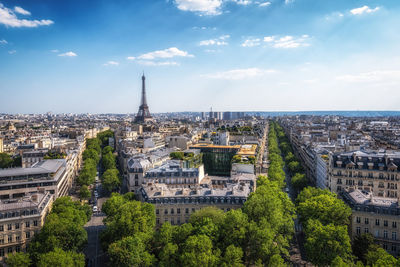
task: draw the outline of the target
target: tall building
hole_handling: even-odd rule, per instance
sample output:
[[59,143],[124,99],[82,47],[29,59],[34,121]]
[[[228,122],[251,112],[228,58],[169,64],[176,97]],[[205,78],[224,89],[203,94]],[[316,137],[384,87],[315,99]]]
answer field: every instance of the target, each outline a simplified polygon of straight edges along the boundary
[[141,104],[140,104],[138,112],[135,118],[135,123],[144,123],[148,121],[152,121],[152,117],[149,111],[149,108],[147,104],[146,94],[145,83],[145,77],[143,73],[142,78],[142,89]]

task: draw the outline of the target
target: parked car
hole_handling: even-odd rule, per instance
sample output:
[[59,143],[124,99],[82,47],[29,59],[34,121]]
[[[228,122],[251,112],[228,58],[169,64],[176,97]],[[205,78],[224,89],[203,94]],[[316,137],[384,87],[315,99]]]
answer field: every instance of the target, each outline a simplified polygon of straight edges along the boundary
[[98,210],[97,206],[93,206],[93,212],[97,212]]

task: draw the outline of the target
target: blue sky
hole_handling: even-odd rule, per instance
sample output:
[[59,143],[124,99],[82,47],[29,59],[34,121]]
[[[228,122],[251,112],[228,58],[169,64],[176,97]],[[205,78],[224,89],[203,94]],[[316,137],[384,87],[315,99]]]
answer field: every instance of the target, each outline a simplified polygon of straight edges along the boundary
[[134,0],[75,0],[65,1],[43,0],[9,1],[0,0],[0,113],[38,113],[50,111],[57,113],[136,113],[139,103],[142,70],[146,75],[150,112],[190,111],[227,110],[261,110],[265,111],[294,110],[400,110],[400,0],[225,0]]

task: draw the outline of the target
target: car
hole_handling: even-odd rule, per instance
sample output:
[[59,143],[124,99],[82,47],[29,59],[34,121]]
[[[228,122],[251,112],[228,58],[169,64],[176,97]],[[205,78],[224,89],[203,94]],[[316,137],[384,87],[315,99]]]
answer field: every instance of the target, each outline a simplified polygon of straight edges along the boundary
[[97,206],[93,206],[93,212],[97,212],[98,210]]
[[290,190],[289,189],[289,188],[286,188],[285,190],[288,194]]

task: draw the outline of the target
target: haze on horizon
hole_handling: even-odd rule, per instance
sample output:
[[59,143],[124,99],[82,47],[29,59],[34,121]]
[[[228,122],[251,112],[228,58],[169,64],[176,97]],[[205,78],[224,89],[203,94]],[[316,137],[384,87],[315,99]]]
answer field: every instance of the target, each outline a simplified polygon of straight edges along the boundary
[[147,97],[151,112],[199,111],[239,111],[360,110],[400,110],[400,31],[400,2],[388,0],[323,1],[311,0],[207,0],[101,1],[0,0],[0,113],[43,113],[49,111],[56,113],[136,113],[139,106],[142,70],[146,75]]

